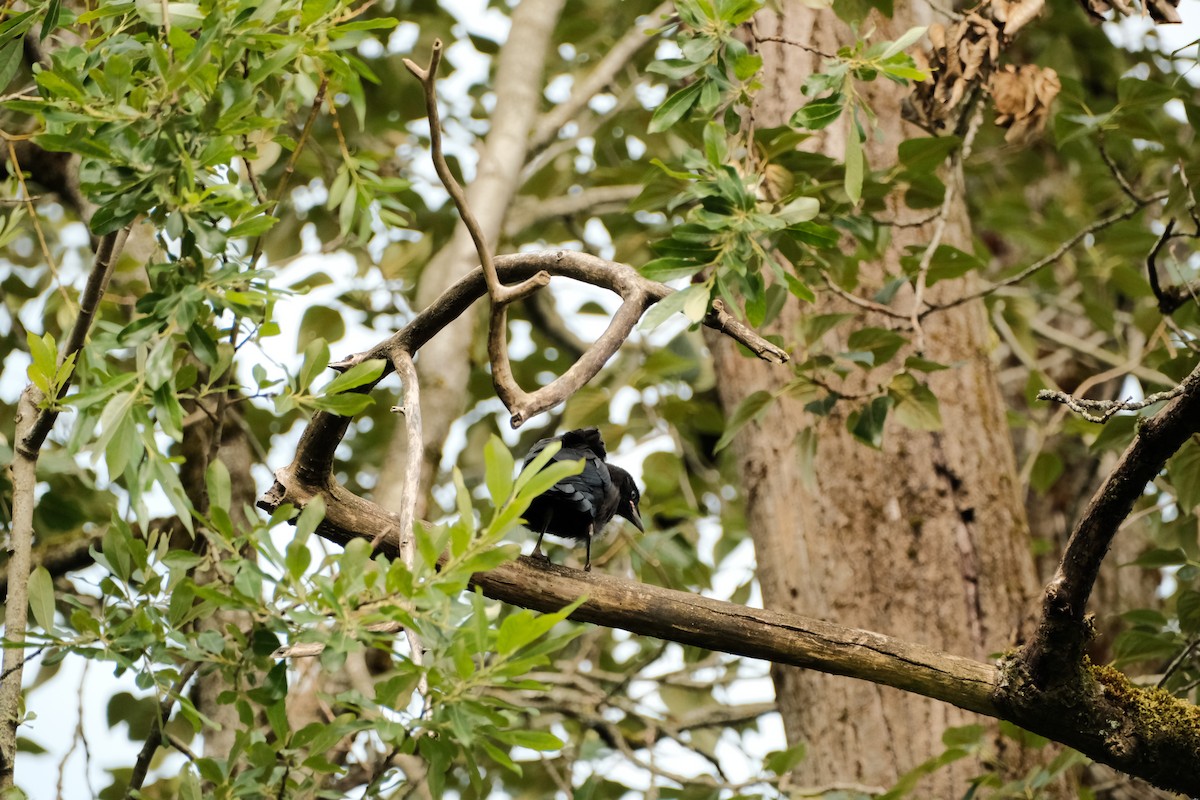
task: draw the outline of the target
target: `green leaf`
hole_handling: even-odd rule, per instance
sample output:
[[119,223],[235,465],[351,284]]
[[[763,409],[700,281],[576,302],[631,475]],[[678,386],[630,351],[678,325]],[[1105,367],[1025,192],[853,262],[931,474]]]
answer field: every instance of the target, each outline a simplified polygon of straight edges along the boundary
[[928,386],[920,382],[912,375],[900,372],[892,381],[889,387],[889,393],[895,402],[895,419],[912,430],[937,431],[942,429],[938,399]]
[[39,627],[46,632],[54,631],[55,605],[55,597],[53,579],[47,569],[43,566],[38,566],[30,574],[28,582],[28,589],[29,603],[33,616]]
[[1118,81],[1117,90],[1119,103],[1122,107],[1129,108],[1149,107],[1156,108],[1179,96],[1179,92],[1170,86],[1159,82],[1133,77],[1123,77]]
[[367,395],[351,393],[314,398],[308,402],[314,408],[341,416],[352,417],[362,412],[374,403],[374,399]]
[[323,392],[326,396],[339,394],[368,384],[378,379],[383,373],[386,363],[385,359],[367,359],[355,365],[339,375],[323,388]]
[[[166,10],[166,17],[172,28],[186,30],[195,30],[203,24],[206,15],[197,3],[170,2],[165,4]],[[147,24],[157,27],[164,27],[163,3],[158,0],[135,0],[135,7],[137,12]]]
[[647,279],[663,282],[685,277],[690,277],[705,267],[705,263],[691,259],[675,257],[663,257],[648,262],[640,268],[642,273]]
[[509,499],[513,489],[513,473],[515,464],[512,454],[499,437],[492,433],[485,447],[485,481],[494,505],[498,508]]
[[682,292],[679,294],[686,294],[682,310],[683,314],[694,323],[697,323],[704,319],[708,311],[710,304],[710,297],[706,286],[697,285],[704,291],[690,293]]
[[[39,40],[44,40],[58,25],[61,12],[61,0],[51,0],[47,7],[46,14],[39,36]],[[8,85],[5,81],[0,87]]]
[[738,80],[745,81],[752,77],[761,69],[763,63],[762,56],[755,54],[746,54],[738,57],[734,63],[734,72],[735,76]]
[[698,81],[667,98],[654,113],[648,126],[648,133],[659,133],[669,128],[685,116],[698,100],[702,89],[707,81]]
[[1200,506],[1200,445],[1192,437],[1167,461],[1167,472],[1178,506],[1185,511],[1191,511]]
[[1181,629],[1186,633],[1193,634],[1200,632],[1200,592],[1185,588],[1180,594],[1176,602],[1176,609]]
[[840,117],[845,107],[845,97],[839,92],[826,97],[812,100],[795,112],[790,119],[790,125],[811,130],[820,130],[826,128]]
[[909,170],[916,173],[930,173],[942,165],[948,156],[960,146],[962,138],[955,136],[927,137],[909,139],[901,142],[898,148],[899,161]]
[[54,339],[50,333],[46,333],[44,337],[39,337],[31,332],[26,332],[26,338],[32,360],[27,370],[27,375],[32,383],[45,395],[47,400],[53,401],[58,391],[54,381],[57,370],[57,358]]
[[[345,334],[345,324],[340,313],[335,309],[322,305],[312,305],[307,309],[302,317],[297,338],[297,348],[305,351],[307,357],[308,347],[315,341],[322,340],[326,343],[339,341]],[[326,353],[326,363],[328,363],[328,353]],[[323,363],[320,369],[325,368]]]
[[800,196],[790,201],[777,212],[777,216],[789,226],[797,225],[811,220],[817,216],[820,210],[820,201],[816,198]]
[[1064,471],[1064,466],[1061,458],[1053,452],[1045,451],[1037,454],[1030,476],[1030,486],[1040,494],[1045,494],[1057,481]]
[[718,452],[728,446],[739,431],[752,420],[760,418],[777,398],[775,394],[762,390],[758,390],[744,398],[735,410],[727,423],[724,431],[714,448],[714,452]]
[[864,176],[864,160],[861,143],[855,125],[851,125],[846,140],[844,156],[845,170],[844,189],[852,204],[857,205],[861,199]]
[[1120,566],[1136,566],[1153,569],[1186,564],[1188,560],[1186,555],[1182,549],[1178,548],[1169,549],[1153,548],[1143,553],[1132,561]]
[[907,343],[907,338],[900,334],[888,329],[873,327],[868,327],[853,331],[846,341],[851,351],[867,351],[872,353],[874,357],[874,365],[880,365],[886,363],[892,359],[901,347]]
[[517,728],[503,729],[496,732],[495,737],[509,744],[520,746],[539,751],[551,751],[561,749],[564,745],[563,741],[553,734],[547,731],[529,730]]
[[925,26],[911,28],[894,41],[888,44],[879,57],[880,60],[885,60],[904,51],[924,35],[927,29]]
[[676,312],[682,312],[687,304],[691,303],[704,302],[707,306],[709,291],[707,286],[703,284],[693,284],[682,290],[671,293],[659,301],[646,312],[639,327],[643,331],[648,331],[655,328]]
[[325,516],[325,505],[321,495],[314,495],[301,512],[296,521],[294,540],[302,544],[306,543],[308,539]]
[[768,753],[763,762],[763,769],[779,776],[783,776],[790,772],[806,758],[807,749],[805,743],[800,743],[781,751],[775,751]]
[[881,449],[885,424],[888,412],[894,400],[889,396],[885,395],[876,398],[866,404],[859,410],[851,414],[847,422],[848,428],[854,437],[873,448]]
[[22,40],[16,39],[0,48],[0,91],[6,89],[15,76],[21,64],[23,52],[23,45]]
[[704,128],[703,137],[704,141],[706,158],[711,166],[718,169],[726,162],[728,155],[728,150],[726,133],[723,125],[716,121],[711,121]]
[[231,238],[256,236],[266,232],[278,222],[278,218],[264,214],[259,214],[241,222],[229,229],[225,234]]
[[210,507],[214,507],[229,510],[232,502],[231,481],[230,472],[222,459],[214,459],[207,470],[206,477],[206,486],[210,503]]

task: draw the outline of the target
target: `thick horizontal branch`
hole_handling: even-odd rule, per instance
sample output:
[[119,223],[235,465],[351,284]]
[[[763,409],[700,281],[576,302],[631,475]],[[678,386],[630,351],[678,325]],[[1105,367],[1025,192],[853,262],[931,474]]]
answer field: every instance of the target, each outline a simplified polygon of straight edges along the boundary
[[846,627],[812,618],[744,606],[693,594],[577,570],[524,557],[474,577],[473,582],[487,597],[545,612],[556,611],[583,595],[589,598],[570,618],[692,646],[862,679],[942,700],[971,711],[996,716],[998,712],[991,696],[997,675],[995,667],[877,633]]
[[[1200,761],[1200,711],[1159,689],[1137,689],[1115,671],[1105,668],[1079,668],[1074,683],[1044,693],[1029,677],[1021,658],[1013,656],[994,666],[881,634],[798,615],[764,610],[522,557],[515,561],[473,576],[472,583],[490,598],[541,611],[557,611],[578,598],[587,598],[570,618],[682,644],[865,680],[943,701],[974,712],[1009,720],[1027,729],[1076,748],[1089,757],[1148,780],[1165,789],[1200,795],[1200,775],[1193,766]],[[325,495],[326,516],[317,533],[341,545],[357,537],[375,541],[383,553],[396,556],[394,536],[377,537],[378,532],[394,524],[394,516],[360,497],[344,504],[345,489]],[[260,505],[271,510],[286,496],[294,503],[309,490],[278,485]]]

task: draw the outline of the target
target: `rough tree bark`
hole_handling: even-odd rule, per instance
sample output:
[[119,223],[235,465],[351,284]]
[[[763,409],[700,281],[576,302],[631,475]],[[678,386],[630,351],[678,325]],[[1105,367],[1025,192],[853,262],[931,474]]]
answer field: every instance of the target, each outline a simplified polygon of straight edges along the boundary
[[[804,412],[802,402],[783,398],[761,421],[742,430],[735,443],[765,606],[872,629],[980,660],[1015,644],[1036,608],[1037,585],[1002,398],[988,355],[988,321],[978,300],[929,317],[924,323],[927,358],[961,365],[933,375],[929,385],[941,402],[942,431],[916,433],[889,422],[882,450],[874,451],[853,439],[846,429],[847,402],[839,404],[828,418],[816,418]],[[798,779],[806,785],[845,781],[888,787],[901,772],[942,751],[941,734],[949,727],[977,721],[970,713],[895,690],[787,667],[775,667],[773,677],[789,742],[810,741],[810,756],[798,767]],[[763,86],[755,112],[756,125],[781,125],[805,100],[799,91],[805,76],[820,68],[820,57],[803,48],[760,40],[778,37],[832,53],[853,39],[832,13],[789,3],[782,16],[766,11],[756,18],[754,33],[764,60]],[[777,389],[788,378],[740,355],[735,348],[710,336],[723,406],[729,414],[750,392]],[[882,80],[865,88],[879,128],[864,150],[872,169],[894,163],[897,144],[918,133],[901,120],[902,89]],[[929,242],[930,226],[895,229],[885,263],[862,264],[860,293],[869,296],[889,268],[894,273],[904,246]],[[919,1],[897,3],[892,20],[878,20],[877,39],[894,39],[910,27],[929,22],[929,6]],[[825,295],[813,306],[788,305],[772,330],[790,340],[802,315],[837,311],[864,312]],[[806,487],[797,465],[795,438],[809,427],[817,431],[816,488]],[[924,796],[951,797],[977,765],[961,763],[936,774],[922,788]],[[969,225],[958,191],[947,216],[943,242],[970,251]],[[841,158],[846,129],[838,127],[820,143],[826,153]],[[887,376],[879,373],[845,389],[862,391]],[[894,203],[891,212],[900,222],[917,216]],[[875,316],[858,323],[887,326],[889,320]],[[834,353],[846,342],[828,339]],[[938,285],[926,295],[936,303]]]

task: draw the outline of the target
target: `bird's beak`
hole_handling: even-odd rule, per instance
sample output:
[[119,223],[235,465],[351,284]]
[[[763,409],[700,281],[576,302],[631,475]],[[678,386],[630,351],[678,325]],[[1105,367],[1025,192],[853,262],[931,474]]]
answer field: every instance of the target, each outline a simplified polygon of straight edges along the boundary
[[644,526],[638,509],[631,500],[628,504],[628,519],[636,526],[638,530],[644,533]]

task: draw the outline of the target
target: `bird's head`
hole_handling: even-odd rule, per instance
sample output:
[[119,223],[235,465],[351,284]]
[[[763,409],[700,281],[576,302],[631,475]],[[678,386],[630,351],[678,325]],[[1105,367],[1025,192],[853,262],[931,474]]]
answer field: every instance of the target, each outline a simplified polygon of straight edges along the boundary
[[619,499],[616,513],[632,522],[639,530],[644,532],[644,526],[639,511],[640,492],[632,476],[622,468],[609,464],[609,471],[613,481],[619,491]]

